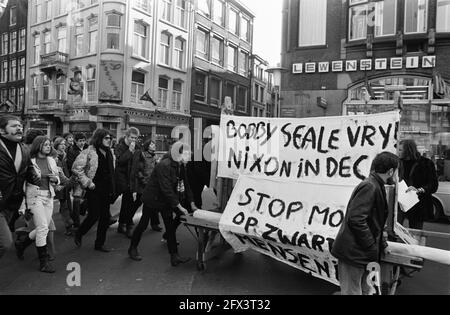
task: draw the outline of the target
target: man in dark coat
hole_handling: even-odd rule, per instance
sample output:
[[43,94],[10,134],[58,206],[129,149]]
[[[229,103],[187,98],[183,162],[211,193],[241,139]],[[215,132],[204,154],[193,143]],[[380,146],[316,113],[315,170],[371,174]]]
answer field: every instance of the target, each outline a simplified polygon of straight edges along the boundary
[[382,253],[387,247],[387,243],[383,236],[383,231],[386,223],[388,212],[386,194],[384,185],[394,176],[399,164],[399,158],[394,154],[387,152],[383,152],[375,157],[371,169],[372,171],[369,177],[357,186],[352,195],[347,208],[345,219],[335,240],[332,249],[332,253],[339,261],[339,277],[342,295],[355,295],[368,294],[367,273],[366,268],[369,263],[380,261]]
[[24,197],[24,193],[23,189],[25,180],[35,185],[40,186],[40,181],[32,166],[28,150],[20,143],[23,136],[23,128],[19,119],[13,116],[5,115],[0,118],[0,257],[2,257],[7,249],[12,245],[12,235],[8,225],[10,220],[14,213],[18,211],[22,203]]
[[[189,214],[188,209],[195,211],[197,209],[193,201],[192,193],[187,178],[185,166],[190,156],[190,152],[183,153],[171,148],[169,153],[157,164],[152,174],[144,191],[143,198],[144,205],[161,213],[166,230],[164,238],[167,240],[168,249],[170,256],[170,261],[172,266],[177,266],[190,260],[189,258],[183,258],[178,255],[178,245],[176,237],[176,230],[180,223],[180,216]],[[137,246],[140,240],[139,236],[135,234],[136,240],[134,236],[129,250],[130,257],[135,260],[141,260],[137,252]]]
[[118,233],[124,234],[131,238],[133,225],[133,218],[136,211],[137,203],[133,196],[132,187],[132,180],[131,175],[133,167],[133,161],[136,161],[135,155],[141,154],[137,145],[137,141],[140,135],[139,129],[132,127],[126,132],[125,137],[121,139],[115,149],[116,161],[115,179],[116,187],[116,191],[118,195],[122,195],[122,200],[119,218],[119,222]]

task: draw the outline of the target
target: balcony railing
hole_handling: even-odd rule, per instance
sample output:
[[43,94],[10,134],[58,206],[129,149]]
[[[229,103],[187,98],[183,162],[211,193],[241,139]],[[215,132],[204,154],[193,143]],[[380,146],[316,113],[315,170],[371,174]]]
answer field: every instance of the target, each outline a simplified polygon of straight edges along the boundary
[[51,99],[47,100],[40,100],[39,102],[38,111],[51,112],[57,112],[64,111],[67,101],[65,100],[54,99]]
[[40,66],[41,70],[46,71],[55,71],[60,69],[61,70],[67,70],[67,69],[69,65],[69,55],[58,51],[57,51],[42,55],[41,56],[41,61]]

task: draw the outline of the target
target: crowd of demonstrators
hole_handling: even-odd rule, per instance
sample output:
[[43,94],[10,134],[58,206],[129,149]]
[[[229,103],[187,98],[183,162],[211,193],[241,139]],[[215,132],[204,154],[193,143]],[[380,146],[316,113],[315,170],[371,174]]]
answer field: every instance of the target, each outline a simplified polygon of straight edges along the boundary
[[421,230],[423,227],[425,221],[433,218],[433,207],[432,196],[437,190],[439,185],[435,166],[432,160],[420,155],[417,149],[416,143],[412,140],[404,140],[399,143],[400,170],[399,175],[400,181],[404,180],[409,187],[408,191],[413,191],[417,193],[420,202],[404,214],[402,211],[399,211],[399,220],[403,225],[404,218],[408,219],[409,228]]
[[137,141],[140,135],[139,129],[132,127],[126,133],[125,138],[120,139],[115,149],[116,162],[115,181],[117,192],[118,195],[122,195],[121,205],[119,219],[118,233],[124,234],[131,239],[132,231],[134,225],[133,218],[137,210],[140,205],[140,201],[135,199],[137,193],[136,188],[135,180],[131,175],[133,167],[133,163],[136,163],[142,151],[140,149]]
[[90,146],[77,157],[73,165],[72,170],[78,182],[74,190],[84,191],[88,204],[88,213],[86,218],[80,226],[75,235],[75,244],[80,248],[82,244],[82,238],[98,221],[97,234],[95,245],[95,250],[103,252],[111,251],[105,245],[107,231],[109,227],[110,213],[110,205],[115,199],[114,162],[110,147],[112,138],[111,134],[106,129],[97,129],[91,140]]

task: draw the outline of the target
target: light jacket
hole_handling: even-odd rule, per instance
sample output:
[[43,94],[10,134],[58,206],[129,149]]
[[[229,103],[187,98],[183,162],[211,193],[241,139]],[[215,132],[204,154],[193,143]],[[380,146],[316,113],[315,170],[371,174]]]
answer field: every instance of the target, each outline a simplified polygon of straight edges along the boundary
[[[26,201],[29,206],[35,203],[38,196],[41,190],[40,187],[29,182],[26,182],[26,191],[25,189]],[[58,181],[55,185],[59,185],[61,183],[59,177],[59,170],[57,166],[55,159],[51,157],[47,157],[47,162],[50,170],[52,174],[57,176]],[[38,177],[41,178],[42,174],[40,169],[37,163],[35,158],[30,159],[33,166]],[[50,184],[49,187],[50,193],[50,197],[53,198],[55,197],[55,190],[53,184]]]
[[73,164],[72,169],[72,173],[76,178],[77,183],[74,188],[73,193],[74,197],[82,197],[86,189],[92,184],[98,168],[98,155],[96,150],[94,146],[89,146],[87,149],[82,151],[78,156]]

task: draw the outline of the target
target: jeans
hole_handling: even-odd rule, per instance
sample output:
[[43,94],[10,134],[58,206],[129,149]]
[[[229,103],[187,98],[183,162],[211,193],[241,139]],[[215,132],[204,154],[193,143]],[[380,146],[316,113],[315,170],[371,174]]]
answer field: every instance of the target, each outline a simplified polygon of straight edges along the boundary
[[12,245],[13,241],[12,236],[12,234],[9,227],[8,222],[9,221],[7,216],[5,212],[0,212],[0,259]]
[[348,264],[340,259],[339,261],[338,268],[340,284],[341,291],[341,295],[368,295],[370,291],[370,287],[367,283],[367,279],[369,272],[363,267],[359,267]]
[[136,247],[138,246],[141,239],[142,235],[148,227],[150,221],[152,226],[160,224],[159,223],[159,212],[157,209],[153,209],[146,206],[143,206],[142,216],[135,230],[134,230],[131,242],[131,247]]
[[133,198],[133,194],[131,191],[127,191],[122,194],[122,200],[119,218],[119,224],[127,225],[128,226],[132,226],[133,224],[133,218],[138,208],[142,205],[142,202],[139,194],[136,199],[135,201]]
[[79,236],[84,236],[98,221],[97,234],[95,244],[96,249],[97,248],[101,247],[105,244],[107,231],[109,227],[110,211],[110,199],[109,192],[99,190],[89,191],[86,193],[88,205],[89,210],[86,218],[81,225],[78,231]]
[[36,198],[32,204],[28,204],[33,215],[33,220],[35,228],[29,235],[30,239],[36,240],[36,247],[42,247],[47,245],[47,235],[49,231],[49,227],[52,223],[53,207],[53,199],[50,195],[50,191],[40,191],[39,195]]
[[176,231],[179,225],[181,224],[180,217],[183,214],[177,209],[162,209],[161,212],[165,227],[165,231],[167,242],[169,254],[178,254],[177,246]]

